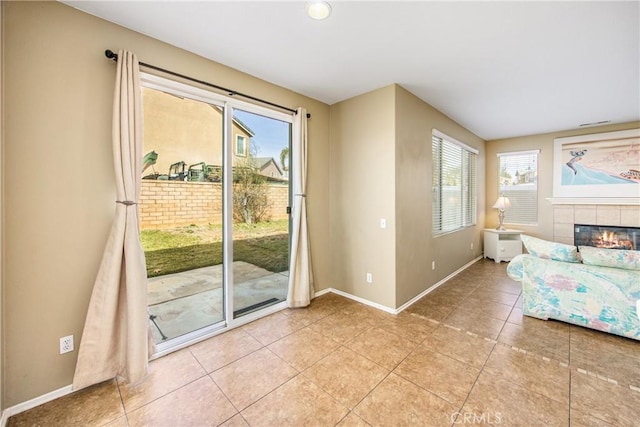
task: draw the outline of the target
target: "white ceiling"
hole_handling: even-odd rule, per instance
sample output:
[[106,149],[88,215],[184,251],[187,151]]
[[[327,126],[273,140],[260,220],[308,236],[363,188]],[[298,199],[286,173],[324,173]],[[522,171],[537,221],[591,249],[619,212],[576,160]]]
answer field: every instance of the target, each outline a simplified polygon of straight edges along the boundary
[[[333,15],[325,21],[314,21],[305,15],[306,2],[186,1],[98,1],[64,2],[71,6],[329,104],[394,83],[399,84],[479,136],[487,140],[577,128],[580,124],[609,120],[613,123],[640,120],[640,2],[463,2],[331,1]],[[136,52],[143,62],[145,52]],[[115,50],[127,46],[110,46]]]

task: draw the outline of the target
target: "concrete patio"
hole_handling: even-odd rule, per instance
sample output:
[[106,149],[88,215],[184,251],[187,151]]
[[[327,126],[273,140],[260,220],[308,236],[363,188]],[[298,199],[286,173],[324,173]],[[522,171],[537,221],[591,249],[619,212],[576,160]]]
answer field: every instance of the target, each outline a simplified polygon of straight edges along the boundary
[[[223,275],[222,264],[168,275],[150,278],[148,284],[148,299],[149,313],[154,316],[156,325],[152,329],[155,342],[158,343],[199,329],[214,324],[223,320]],[[235,261],[233,265],[234,287],[234,310],[239,316],[263,307],[263,302],[272,301],[266,305],[285,300],[287,295],[288,271],[274,273],[243,261]]]

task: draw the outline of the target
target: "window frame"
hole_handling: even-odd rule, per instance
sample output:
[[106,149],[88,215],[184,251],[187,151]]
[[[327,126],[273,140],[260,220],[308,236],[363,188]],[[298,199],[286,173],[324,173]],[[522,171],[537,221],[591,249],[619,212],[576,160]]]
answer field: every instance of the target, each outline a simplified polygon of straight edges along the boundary
[[[539,214],[538,204],[539,198],[539,185],[538,181],[539,167],[539,155],[541,150],[537,149],[535,150],[527,150],[499,153],[495,154],[498,158],[497,179],[497,184],[498,196],[504,195],[509,198],[511,208],[505,210],[505,218],[504,223],[517,225],[534,226],[538,226]],[[527,203],[524,198],[518,198],[514,196],[513,190],[506,190],[502,183],[502,179],[503,159],[514,158],[524,156],[535,156],[535,201]],[[528,220],[522,217],[513,218],[520,211],[531,213],[535,209],[535,218]],[[517,169],[519,162],[518,160],[511,165],[511,169]]]
[[[247,140],[246,136],[237,134],[235,139],[234,150],[236,156],[241,157],[247,157]],[[242,140],[242,144],[243,148],[242,153],[238,149],[239,144]]]
[[[432,234],[436,237],[472,227],[477,226],[478,172],[478,150],[433,128],[432,136]],[[442,198],[443,188],[443,176],[442,171],[444,150],[460,150],[459,169],[459,175],[454,178],[459,178],[460,210],[460,219],[452,226],[446,227],[443,218],[443,210],[448,207],[442,202],[447,199]],[[457,160],[448,156],[448,160]]]

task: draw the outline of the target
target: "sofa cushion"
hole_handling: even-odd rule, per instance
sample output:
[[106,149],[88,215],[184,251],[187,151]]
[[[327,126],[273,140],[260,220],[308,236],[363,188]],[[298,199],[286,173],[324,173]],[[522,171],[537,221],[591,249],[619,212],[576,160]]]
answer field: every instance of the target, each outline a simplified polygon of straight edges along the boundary
[[580,259],[578,256],[577,249],[575,246],[559,243],[547,241],[526,235],[522,235],[521,238],[525,247],[530,254],[539,258],[548,259],[559,261],[575,263],[579,263]]
[[598,248],[589,246],[580,246],[579,249],[580,255],[584,264],[591,265],[636,270],[640,270],[640,251],[624,250]]

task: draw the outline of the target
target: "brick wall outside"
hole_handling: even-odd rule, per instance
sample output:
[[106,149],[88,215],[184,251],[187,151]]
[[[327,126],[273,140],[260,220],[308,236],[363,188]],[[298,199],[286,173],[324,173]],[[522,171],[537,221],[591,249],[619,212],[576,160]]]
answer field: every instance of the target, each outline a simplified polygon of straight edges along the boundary
[[276,220],[289,218],[286,210],[289,205],[289,186],[277,185],[268,185],[267,197],[269,201],[269,215],[271,220]]
[[[192,225],[203,225],[222,222],[222,187],[221,183],[201,182],[166,181],[143,180],[142,184],[139,211],[140,228],[143,230],[148,229],[164,229]],[[268,189],[267,195],[270,207],[269,214],[272,220],[283,219],[287,218],[286,209],[288,205],[288,187],[280,185],[267,185]]]

